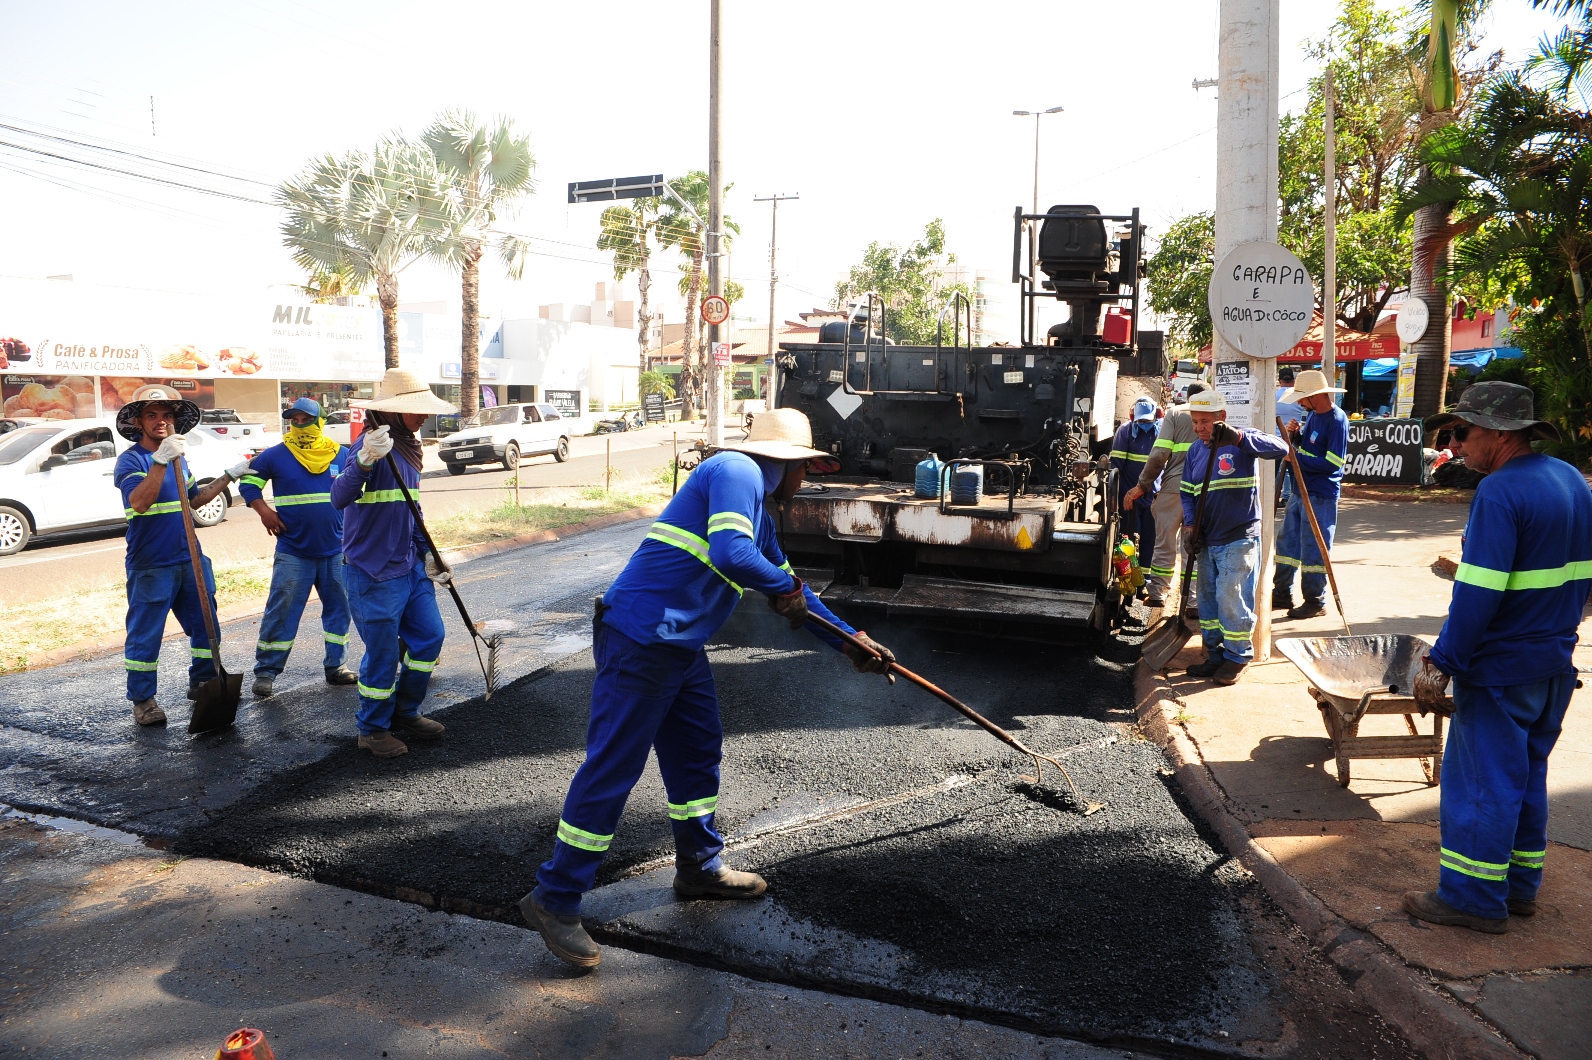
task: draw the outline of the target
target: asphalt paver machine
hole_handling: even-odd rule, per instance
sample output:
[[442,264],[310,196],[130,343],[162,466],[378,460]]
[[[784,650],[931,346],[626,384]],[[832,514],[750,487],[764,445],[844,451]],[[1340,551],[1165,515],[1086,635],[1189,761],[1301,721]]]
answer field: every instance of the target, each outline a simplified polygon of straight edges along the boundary
[[[815,446],[833,456],[829,473],[809,473],[808,483],[779,515],[790,560],[827,600],[966,631],[1050,639],[1071,629],[1107,633],[1123,612],[1113,556],[1118,536],[1115,477],[1104,459],[1117,423],[1117,376],[1122,363],[1138,368],[1138,329],[1144,234],[1137,214],[1107,215],[1087,205],[1057,205],[1042,214],[1014,213],[1013,282],[1020,288],[1020,345],[972,346],[972,305],[959,293],[946,303],[934,345],[899,345],[887,339],[889,306],[876,293],[862,296],[842,319],[822,326],[819,342],[780,344],[778,405],[804,411],[813,426]],[[1065,303],[1069,317],[1036,337],[1036,307],[1043,298]],[[931,457],[942,464],[927,490],[916,488],[920,466]]]

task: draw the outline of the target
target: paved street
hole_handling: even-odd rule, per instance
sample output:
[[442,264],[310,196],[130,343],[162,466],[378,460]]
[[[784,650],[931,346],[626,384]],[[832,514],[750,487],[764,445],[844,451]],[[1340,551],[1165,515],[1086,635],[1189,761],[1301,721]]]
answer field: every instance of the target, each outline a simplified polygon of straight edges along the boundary
[[[123,526],[35,540],[25,551],[0,560],[0,604],[16,604],[57,596],[67,591],[101,585],[123,578],[125,549]],[[601,485],[604,476],[606,444],[612,444],[614,476],[652,470],[666,465],[672,456],[674,435],[678,432],[681,449],[700,437],[700,429],[685,425],[661,425],[634,432],[571,439],[571,458],[561,465],[550,455],[525,458],[522,464],[522,497],[528,502],[537,487]],[[422,502],[428,519],[439,519],[470,508],[490,507],[503,499],[502,487],[513,477],[498,465],[478,465],[462,476],[449,475],[433,447],[427,447]],[[223,523],[198,531],[205,552],[218,566],[267,559],[273,554],[274,542],[262,529],[256,516],[237,500]]]
[[[667,891],[669,840],[660,782],[651,768],[635,793],[586,914],[622,968],[637,952],[753,979],[969,1018],[1033,1033],[1160,1051],[1304,1057],[1403,1057],[1413,1055],[1310,949],[1246,874],[1189,822],[1156,749],[1131,737],[1130,645],[1106,652],[924,634],[874,622],[871,630],[914,666],[1044,749],[1061,752],[1079,785],[1108,809],[1084,819],[1053,773],[1037,786],[1021,777],[1026,764],[913,688],[855,676],[838,656],[773,621],[754,597],[711,646],[727,728],[721,820],[735,862],[770,878],[771,898],[749,905],[677,904]],[[130,725],[118,659],[0,678],[0,802],[135,832],[177,849],[521,929],[513,905],[548,852],[566,782],[579,762],[591,676],[588,608],[646,530],[643,521],[479,560],[460,568],[461,589],[483,617],[513,617],[523,628],[503,658],[514,684],[487,703],[455,615],[435,687],[435,715],[451,727],[447,741],[383,763],[353,748],[351,693],[319,683],[317,629],[308,620],[278,697],[245,707],[236,730],[193,740],[182,732],[183,643],[168,641],[159,675],[174,725],[146,732]],[[240,984],[232,1010],[267,1017],[278,1010]],[[238,622],[222,634],[224,644],[253,644],[253,622]],[[501,951],[495,961],[543,961],[535,946]]]

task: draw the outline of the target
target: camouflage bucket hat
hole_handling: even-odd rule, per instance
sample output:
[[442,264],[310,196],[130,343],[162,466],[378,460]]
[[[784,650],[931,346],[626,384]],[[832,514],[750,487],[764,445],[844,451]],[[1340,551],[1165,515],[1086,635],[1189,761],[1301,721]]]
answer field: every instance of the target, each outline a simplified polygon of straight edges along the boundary
[[1437,430],[1452,427],[1463,421],[1488,429],[1508,431],[1529,429],[1533,439],[1560,440],[1560,434],[1553,424],[1534,418],[1533,393],[1528,387],[1501,381],[1488,381],[1472,385],[1465,390],[1452,410],[1426,419],[1424,425],[1427,430]]

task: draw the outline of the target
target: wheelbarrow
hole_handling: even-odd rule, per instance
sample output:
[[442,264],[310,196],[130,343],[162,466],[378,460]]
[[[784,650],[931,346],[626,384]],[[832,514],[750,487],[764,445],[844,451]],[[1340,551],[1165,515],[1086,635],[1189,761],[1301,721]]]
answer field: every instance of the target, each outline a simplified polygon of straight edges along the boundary
[[[1444,716],[1435,713],[1432,735],[1420,734],[1415,723],[1414,679],[1422,667],[1422,656],[1430,645],[1416,636],[1404,634],[1277,639],[1273,646],[1295,664],[1310,682],[1309,692],[1319,707],[1333,748],[1339,785],[1348,787],[1351,777],[1350,762],[1354,759],[1418,758],[1428,785],[1440,783]],[[1368,714],[1403,714],[1408,736],[1359,736],[1360,721]]]

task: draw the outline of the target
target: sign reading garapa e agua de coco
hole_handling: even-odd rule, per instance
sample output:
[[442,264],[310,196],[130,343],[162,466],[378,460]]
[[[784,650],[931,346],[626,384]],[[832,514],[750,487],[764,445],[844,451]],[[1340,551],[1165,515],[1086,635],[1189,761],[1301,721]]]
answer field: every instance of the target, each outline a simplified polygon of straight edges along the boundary
[[1315,288],[1306,268],[1292,252],[1272,242],[1245,243],[1230,251],[1212,273],[1208,289],[1208,307],[1214,327],[1223,340],[1251,358],[1276,358],[1297,344],[1311,325],[1315,303]]
[[1348,447],[1344,468],[1345,481],[1365,483],[1418,484],[1421,480],[1423,461],[1422,446],[1424,430],[1420,419],[1384,419],[1350,422],[1348,428]]

